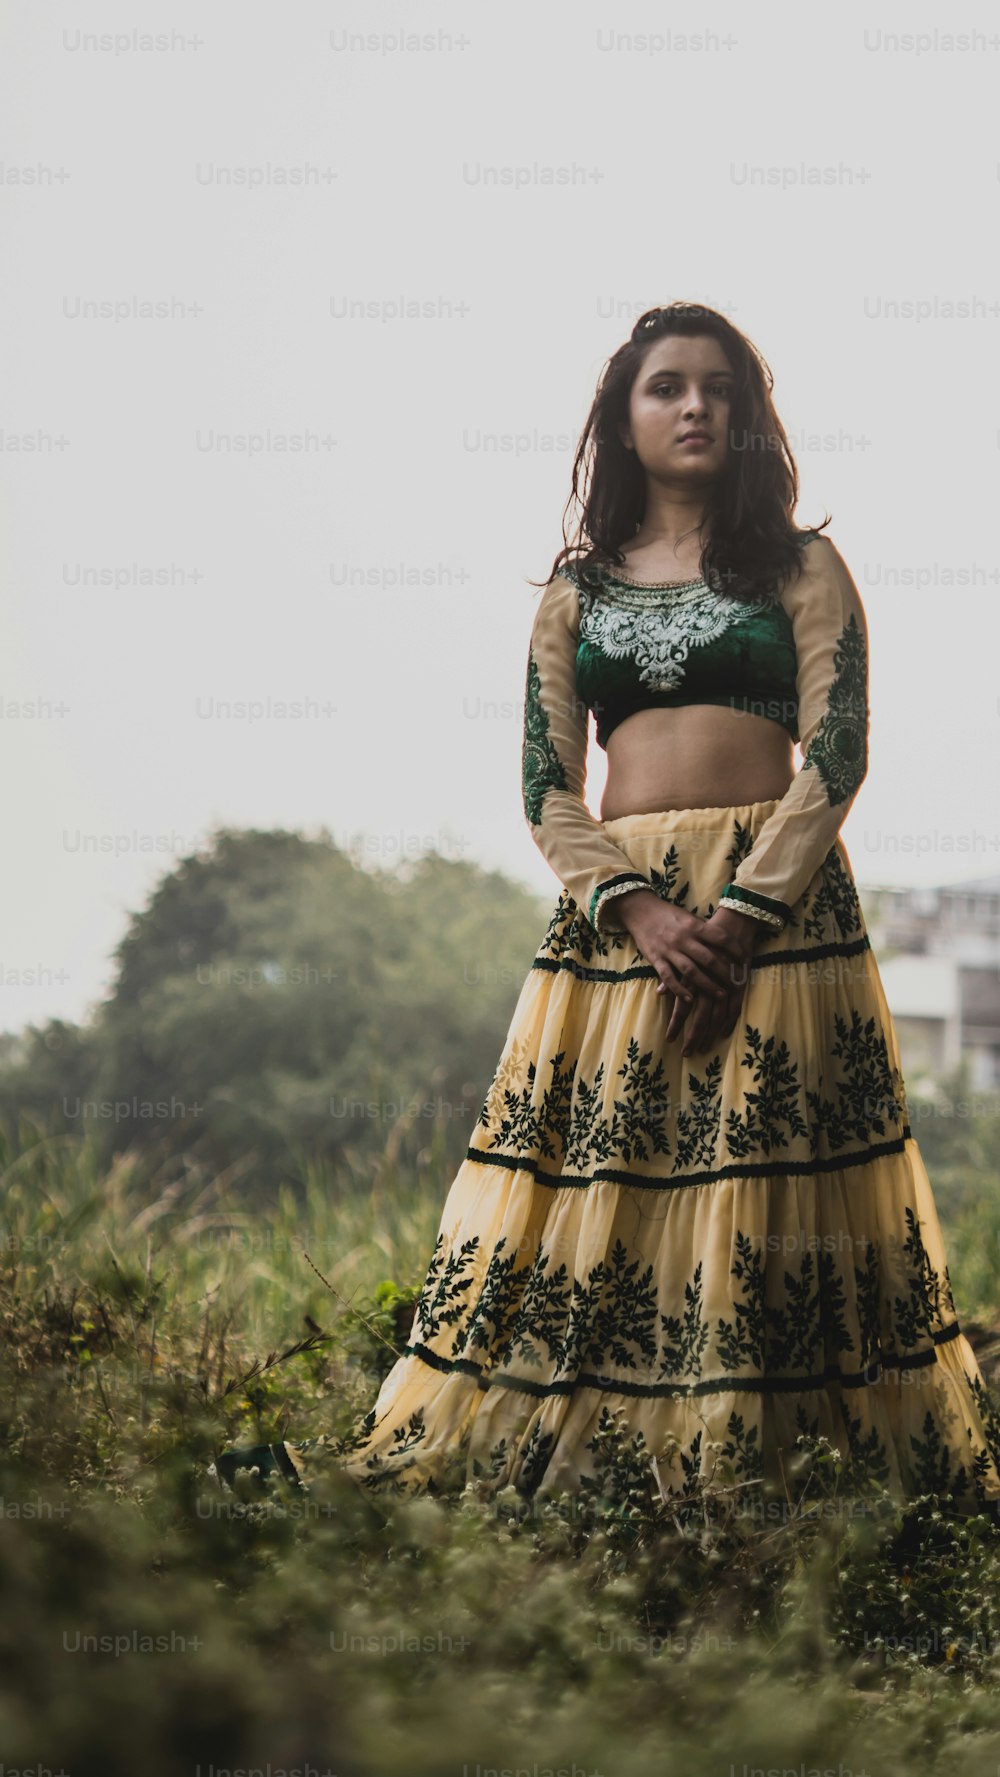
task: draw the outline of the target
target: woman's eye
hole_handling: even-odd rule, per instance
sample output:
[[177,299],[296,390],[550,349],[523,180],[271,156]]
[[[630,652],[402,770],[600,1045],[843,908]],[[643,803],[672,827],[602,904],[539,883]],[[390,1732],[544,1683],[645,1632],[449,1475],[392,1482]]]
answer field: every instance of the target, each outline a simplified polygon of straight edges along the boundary
[[[728,384],[710,385],[712,393],[724,399],[730,397],[732,392]],[[665,384],[655,385],[652,392],[656,394],[675,395],[679,392],[675,385]]]

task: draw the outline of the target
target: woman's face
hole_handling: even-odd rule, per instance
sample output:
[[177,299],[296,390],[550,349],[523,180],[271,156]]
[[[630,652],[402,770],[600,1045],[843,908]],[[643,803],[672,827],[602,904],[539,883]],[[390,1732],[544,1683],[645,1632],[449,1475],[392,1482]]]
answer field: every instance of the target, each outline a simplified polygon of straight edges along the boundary
[[[729,449],[730,422],[735,374],[719,343],[711,336],[667,335],[656,341],[647,352],[631,389],[628,422],[621,434],[623,442],[633,447],[647,474],[657,481],[678,486],[698,486],[721,475]],[[706,433],[708,442],[686,441],[685,434]]]

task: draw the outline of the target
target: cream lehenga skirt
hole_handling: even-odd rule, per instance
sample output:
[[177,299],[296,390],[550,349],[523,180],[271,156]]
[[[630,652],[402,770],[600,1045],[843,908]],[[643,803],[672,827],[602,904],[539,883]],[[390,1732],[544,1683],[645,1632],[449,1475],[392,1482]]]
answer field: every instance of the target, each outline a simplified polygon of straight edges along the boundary
[[[672,1000],[626,931],[598,935],[565,890],[559,896],[516,1004],[504,1047],[464,1159],[448,1193],[407,1345],[337,1462],[370,1490],[437,1492],[445,1475],[545,1496],[592,1487],[600,1436],[612,1409],[665,1501],[727,1474],[730,1484],[782,1482],[800,1432],[823,1436],[840,1450],[847,1485],[878,1481],[900,1499],[931,1491],[972,1512],[1000,1497],[1000,1420],[958,1319],[932,1188],[910,1126],[896,1036],[845,848],[838,838],[778,934],[766,929],[756,945],[740,1020],[714,1050],[689,1055],[664,1040]],[[602,825],[664,898],[706,918],[776,801],[621,817]]]

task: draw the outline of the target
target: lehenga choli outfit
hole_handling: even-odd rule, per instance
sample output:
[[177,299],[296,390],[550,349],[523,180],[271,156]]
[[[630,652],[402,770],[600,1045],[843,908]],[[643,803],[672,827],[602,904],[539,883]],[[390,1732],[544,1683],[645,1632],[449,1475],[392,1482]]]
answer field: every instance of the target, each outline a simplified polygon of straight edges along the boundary
[[[840,830],[868,768],[867,623],[855,581],[829,538],[803,531],[800,566],[779,597],[756,603],[713,592],[704,580],[648,585],[568,566],[545,587],[530,631],[524,713],[522,798],[531,833],[562,885],[514,1010],[498,1065],[447,1198],[408,1340],[342,1463],[367,1489],[434,1490],[444,1469],[530,1495],[593,1486],[598,1433],[615,1407],[666,1501],[713,1477],[723,1456],[731,1480],[780,1482],[800,1433],[822,1434],[840,1449],[849,1482],[881,1481],[899,1499],[932,1490],[971,1512],[1000,1497],[1000,1421],[957,1314],[932,1189],[910,1125],[897,1040]],[[601,745],[637,709],[712,703],[779,722],[802,748],[803,764],[780,799],[595,819],[584,802],[589,711]],[[732,1034],[690,1057],[664,1038],[673,1002],[619,917],[620,894],[639,886],[703,919],[725,904],[760,922],[741,1013]]]

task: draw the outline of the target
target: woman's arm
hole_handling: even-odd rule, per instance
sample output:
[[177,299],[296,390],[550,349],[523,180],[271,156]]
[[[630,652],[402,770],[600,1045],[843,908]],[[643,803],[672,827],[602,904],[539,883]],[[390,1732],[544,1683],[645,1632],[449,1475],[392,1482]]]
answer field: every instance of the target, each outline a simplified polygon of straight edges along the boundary
[[720,898],[720,905],[741,903],[771,916],[767,923],[780,930],[791,916],[791,910],[834,843],[868,768],[868,631],[860,595],[842,556],[827,536],[818,536],[803,548],[801,571],[781,600],[792,617],[796,650],[800,740],[804,762],[774,812],[768,817]]
[[524,813],[536,844],[583,914],[598,931],[625,929],[618,913],[620,895],[637,888],[651,890],[651,883],[604,833],[585,804],[588,711],[576,688],[576,657],[580,616],[578,591],[569,580],[557,575],[545,588],[536,611],[529,644],[525,692],[522,763]]

